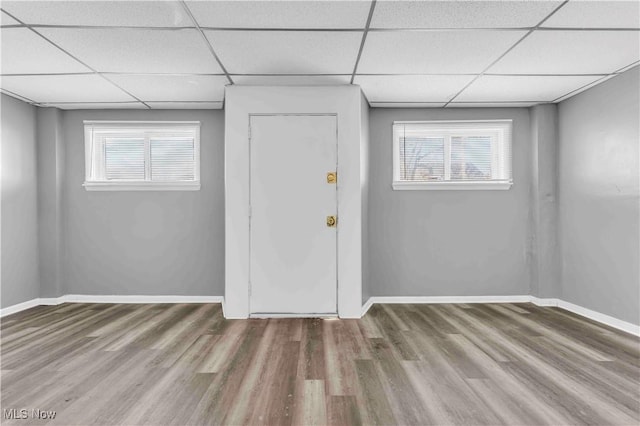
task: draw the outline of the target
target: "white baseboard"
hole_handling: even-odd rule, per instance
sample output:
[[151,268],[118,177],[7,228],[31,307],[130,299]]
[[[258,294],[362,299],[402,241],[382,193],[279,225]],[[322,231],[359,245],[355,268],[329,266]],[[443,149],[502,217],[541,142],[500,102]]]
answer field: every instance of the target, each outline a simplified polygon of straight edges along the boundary
[[413,297],[409,296],[396,296],[370,297],[363,306],[362,315],[366,313],[372,305],[377,303],[392,304],[442,304],[475,303],[524,303],[531,302],[531,296],[525,295],[514,295],[510,296],[417,296]]
[[36,299],[39,301],[38,305],[57,305],[63,303],[62,297],[59,297],[55,298],[42,298]]
[[529,301],[537,306],[548,307],[558,307],[560,302],[560,299],[556,298],[539,298],[535,296],[529,296],[530,300]]
[[4,317],[4,316],[16,313],[24,310],[29,309],[42,304],[39,298],[36,298],[31,300],[20,303],[4,308],[0,309],[0,317]]
[[68,294],[57,299],[62,299],[59,303],[71,302],[74,303],[107,303],[130,304],[161,303],[222,303],[224,296],[191,296],[169,295],[90,295]]
[[364,316],[371,306],[376,303],[395,304],[411,304],[464,303],[532,303],[538,306],[549,307],[558,307],[603,324],[631,334],[636,336],[640,336],[640,326],[573,304],[557,298],[540,298],[528,295],[516,295],[514,296],[452,296],[416,297],[370,297],[363,306],[362,315]]
[[2,317],[28,309],[40,305],[57,305],[63,303],[106,303],[129,304],[174,303],[222,303],[224,308],[224,296],[183,296],[161,295],[85,295],[71,294],[53,298],[38,298],[4,308],[0,310],[0,317]]
[[364,316],[368,311],[370,309],[374,302],[373,297],[369,297],[362,307],[362,315],[360,316]]
[[441,304],[445,303],[449,304],[454,303],[523,303],[530,302],[532,296],[524,295],[512,295],[510,296],[424,296],[410,297],[400,296],[396,297],[392,296],[388,297],[371,297],[368,302],[374,303],[397,304],[417,303],[430,304]]
[[[420,303],[427,304],[450,303],[525,303],[529,302],[539,306],[558,307],[633,335],[640,336],[640,326],[616,318],[596,311],[555,298],[541,298],[525,295],[515,295],[511,296],[444,296],[422,297],[370,297],[364,304],[362,308],[363,317],[374,303],[396,304],[413,304]],[[0,318],[9,315],[40,305],[55,305],[63,303],[129,303],[134,304],[157,303],[222,303],[223,315],[225,306],[223,296],[182,296],[160,295],[83,295],[71,294],[55,298],[37,298],[4,308],[0,309]]]
[[636,336],[640,336],[640,326],[616,318],[590,309],[561,300],[558,300],[558,307],[579,315],[628,333],[632,334]]

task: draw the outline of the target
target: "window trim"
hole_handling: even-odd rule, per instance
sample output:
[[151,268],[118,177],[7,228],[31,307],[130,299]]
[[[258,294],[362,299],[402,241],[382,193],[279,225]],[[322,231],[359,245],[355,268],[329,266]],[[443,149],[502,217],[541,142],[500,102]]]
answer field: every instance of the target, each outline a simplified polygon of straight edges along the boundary
[[[513,180],[503,181],[452,181],[448,180],[442,181],[409,181],[400,179],[401,170],[400,163],[400,136],[396,130],[396,125],[407,124],[426,124],[430,125],[441,124],[444,126],[460,124],[465,125],[470,125],[477,124],[483,126],[490,124],[506,125],[510,126],[509,139],[510,149],[512,150],[513,119],[496,119],[494,120],[431,120],[409,121],[393,121],[392,126],[393,150],[392,171],[393,175],[392,186],[394,190],[509,190],[513,184]],[[445,136],[445,163],[450,154],[450,142],[451,136]],[[458,132],[468,132],[473,130],[462,127],[458,129],[451,128],[443,131],[447,133]],[[477,130],[485,133],[489,132],[488,128],[482,128]],[[445,164],[445,177],[447,174],[447,168]],[[429,128],[428,132],[436,132]],[[511,156],[508,160],[512,162]]]
[[[200,121],[106,121],[84,120],[85,146],[85,180],[82,186],[88,191],[197,191],[201,189],[200,174]],[[94,145],[93,132],[96,128],[102,132],[112,130],[121,135],[127,135],[126,131],[145,131],[145,147],[156,132],[162,132],[170,137],[176,137],[175,130],[190,130],[194,132],[194,181],[158,181],[122,180],[112,181],[92,179],[93,157],[92,149]],[[145,148],[145,156],[149,157],[150,151]],[[150,169],[145,166],[145,173],[149,173]],[[96,167],[105,167],[97,164]],[[144,158],[147,163],[149,158]]]

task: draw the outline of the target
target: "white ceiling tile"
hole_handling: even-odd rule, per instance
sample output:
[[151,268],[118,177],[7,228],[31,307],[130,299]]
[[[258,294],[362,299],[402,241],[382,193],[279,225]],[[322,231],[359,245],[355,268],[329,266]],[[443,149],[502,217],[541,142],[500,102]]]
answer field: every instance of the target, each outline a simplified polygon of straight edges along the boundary
[[617,70],[618,73],[622,73],[627,71],[631,69],[640,65],[640,61],[637,61],[627,66]]
[[595,86],[605,82],[606,81],[617,76],[617,74],[612,74],[598,79],[589,84],[580,87],[566,94],[561,98],[557,98],[555,102],[559,102],[574,96]]
[[55,75],[53,76],[21,76],[3,77],[1,82],[2,88],[41,103],[75,102],[79,103],[92,102],[126,102],[135,100],[112,84],[97,75]]
[[27,28],[2,28],[1,33],[1,58],[2,56],[1,67],[2,74],[35,73],[91,72],[90,70],[50,43]]
[[350,84],[351,75],[330,75],[316,76],[312,75],[302,76],[252,76],[232,75],[235,85],[262,85],[285,86],[298,86],[335,85],[339,85]]
[[143,101],[221,101],[224,97],[224,87],[228,82],[227,78],[223,76],[210,76],[194,75],[190,76],[182,75],[107,75],[110,79]]
[[455,99],[456,102],[498,102],[503,101],[524,102],[528,101],[539,102],[549,102],[599,78],[590,76],[489,76],[485,75],[476,80]]
[[152,26],[156,27],[193,26],[192,22],[179,1],[2,1],[2,8],[28,24],[63,25],[112,26]]
[[549,18],[542,26],[548,27],[592,28],[640,28],[640,2],[636,1],[621,1],[571,1],[566,4]]
[[376,108],[436,108],[440,108],[444,106],[444,103],[435,103],[415,102],[417,103],[411,102],[370,102],[370,106]]
[[531,27],[536,25],[557,7],[562,1],[479,1],[378,1],[375,8],[371,23],[371,28],[494,28],[517,27]]
[[472,103],[458,102],[452,102],[447,105],[447,108],[453,107],[454,108],[517,108],[522,107],[526,108],[537,104],[539,102],[503,102],[499,103],[483,102]]
[[21,24],[3,11],[0,14],[0,21],[1,25],[16,25]]
[[577,73],[607,73],[612,72],[640,59],[640,33],[635,31],[535,31],[492,67],[488,72],[495,73],[515,73],[526,74],[549,73],[554,74]]
[[142,103],[138,102],[112,103],[108,103],[94,102],[92,103],[52,103],[44,105],[47,107],[54,107],[65,110],[74,110],[97,109],[149,109]]
[[469,73],[480,73],[526,33],[522,31],[442,31],[430,32],[414,31],[412,32],[373,32],[368,34],[358,69],[359,73],[405,73],[446,74]]
[[370,102],[389,101],[422,102],[447,102],[468,83],[472,80],[473,76],[356,76],[354,83],[360,85]]
[[220,68],[208,49],[205,41],[197,31],[192,29],[172,30],[118,29],[75,29],[41,28],[40,32],[71,53],[99,71],[141,73],[221,73]]
[[149,102],[148,105],[153,109],[195,109],[199,110],[204,109],[222,109],[223,105],[223,102],[164,102],[160,103],[156,102]]
[[210,2],[200,1],[188,1],[188,5],[200,26],[207,27],[258,28],[364,28],[366,23],[370,7],[370,1],[214,1]]
[[220,59],[230,73],[243,74],[276,74],[283,73],[290,74],[351,73],[354,67],[362,35],[354,32],[298,32],[294,33],[279,31],[205,31]]

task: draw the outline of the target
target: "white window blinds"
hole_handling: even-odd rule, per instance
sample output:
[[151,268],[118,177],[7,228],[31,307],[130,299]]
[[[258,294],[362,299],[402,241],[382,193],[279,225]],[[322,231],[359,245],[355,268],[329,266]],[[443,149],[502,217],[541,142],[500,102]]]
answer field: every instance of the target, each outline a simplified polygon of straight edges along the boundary
[[144,139],[123,138],[105,138],[104,144],[105,154],[105,180],[145,180],[145,143]]
[[195,122],[85,122],[86,177],[84,186],[89,190],[199,189],[199,123]]
[[393,126],[394,148],[394,178],[393,185],[395,189],[507,189],[512,185],[511,162],[511,130],[512,124],[510,120],[497,121],[465,121],[395,122]]
[[195,166],[194,145],[194,138],[164,138],[162,139],[151,139],[150,143],[151,151],[151,179],[158,181],[189,181],[194,179]]

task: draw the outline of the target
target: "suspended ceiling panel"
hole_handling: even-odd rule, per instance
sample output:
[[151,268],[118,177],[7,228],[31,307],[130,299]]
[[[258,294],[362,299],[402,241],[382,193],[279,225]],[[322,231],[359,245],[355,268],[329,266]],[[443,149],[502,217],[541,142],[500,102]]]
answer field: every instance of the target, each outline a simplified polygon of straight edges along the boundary
[[518,45],[501,60],[490,69],[490,73],[508,73],[529,74],[546,73],[550,74],[585,73],[611,73],[640,59],[640,33],[636,31],[536,31]]
[[228,82],[227,78],[223,76],[181,75],[107,75],[111,80],[143,101],[222,101],[224,97],[224,87]]
[[525,31],[440,31],[430,32],[414,31],[412,32],[372,32],[368,34],[358,69],[359,73],[392,73],[403,74],[414,73],[437,74],[480,73],[520,38],[524,35]]
[[186,13],[182,4],[178,1],[2,1],[2,8],[18,18],[28,24],[65,25],[114,26],[161,27],[188,26],[192,25],[192,21]]
[[357,76],[353,83],[360,85],[362,89],[367,95],[370,102],[393,101],[417,102],[432,101],[438,101],[447,102],[468,83],[475,77],[471,76]]
[[281,85],[292,86],[309,85],[313,86],[320,85],[337,85],[348,84],[350,83],[351,75],[324,75],[320,76],[316,75],[296,76],[285,76],[281,75],[277,76],[269,76],[265,75],[261,76],[254,76],[232,75],[235,84],[240,85]]
[[[638,63],[640,59],[640,31],[628,29],[640,27],[639,1],[428,1],[376,1],[367,38],[364,33],[372,1],[265,1],[78,1],[2,2],[2,25],[34,25],[33,31],[26,28],[2,28],[2,89],[39,102],[58,102],[66,108],[85,107],[106,102],[108,106],[143,107],[128,91],[154,108],[221,108],[225,84],[230,84],[212,52],[212,48],[238,85],[306,85],[349,84],[355,67],[355,84],[360,84],[373,106],[426,107],[520,106],[570,97]],[[114,85],[94,74],[94,70],[114,81]],[[79,73],[85,76],[53,76],[62,73]],[[207,40],[197,28],[194,19],[203,27]],[[28,74],[26,79],[11,78],[15,74]],[[65,80],[76,77],[78,83]],[[5,11],[16,15],[13,20]],[[34,30],[49,38],[50,43]]]
[[3,28],[1,32],[2,38],[1,53],[2,59],[1,68],[2,74],[39,73],[86,72],[90,70],[38,35],[26,28]]
[[104,103],[98,102],[96,103],[53,103],[43,105],[49,107],[54,107],[65,110],[86,109],[148,109],[145,105],[139,102],[113,103]]
[[628,1],[571,1],[564,6],[544,23],[545,27],[600,28],[640,28],[640,2],[633,0]]
[[369,1],[327,1],[323,2],[303,1],[188,1],[188,6],[201,27],[248,28],[357,28],[361,29],[365,27],[370,5]]
[[153,109],[222,109],[223,105],[223,102],[164,102],[160,103],[156,102],[149,102],[148,105]]
[[49,75],[47,76],[19,76],[2,78],[2,88],[18,94],[39,103],[75,102],[79,103],[90,102],[119,102],[136,100],[109,82],[97,75]]
[[376,5],[371,24],[371,28],[494,28],[517,27],[533,27],[560,5],[562,1],[414,1],[379,1]]
[[458,102],[473,101],[479,102],[506,101],[519,101],[550,102],[586,84],[593,82],[598,77],[580,76],[489,76],[485,75],[475,81],[454,100]]
[[40,28],[39,31],[75,56],[80,58],[88,64],[101,72],[162,73],[221,73],[220,68],[210,53],[202,36],[194,29],[172,30],[124,29],[74,29]]
[[[626,67],[622,68],[618,70],[617,69],[617,73],[621,73],[631,69],[639,65],[640,64],[640,60],[633,63]],[[640,36],[640,33],[639,34]]]
[[330,32],[318,31],[314,32],[254,31],[206,31],[207,36],[227,70],[233,74],[311,74],[334,73],[339,74],[352,72],[362,36],[360,33],[344,32]]
[[570,97],[589,89],[590,88],[607,80],[615,77],[617,76],[612,74],[612,75],[605,76],[593,81],[592,83],[585,85],[566,94],[562,97],[555,99],[557,100],[554,101],[559,102]]
[[[3,12],[1,13],[0,14],[0,19],[1,25],[13,25],[18,24],[20,23],[8,15],[4,12]],[[4,7],[4,2],[3,5]]]

